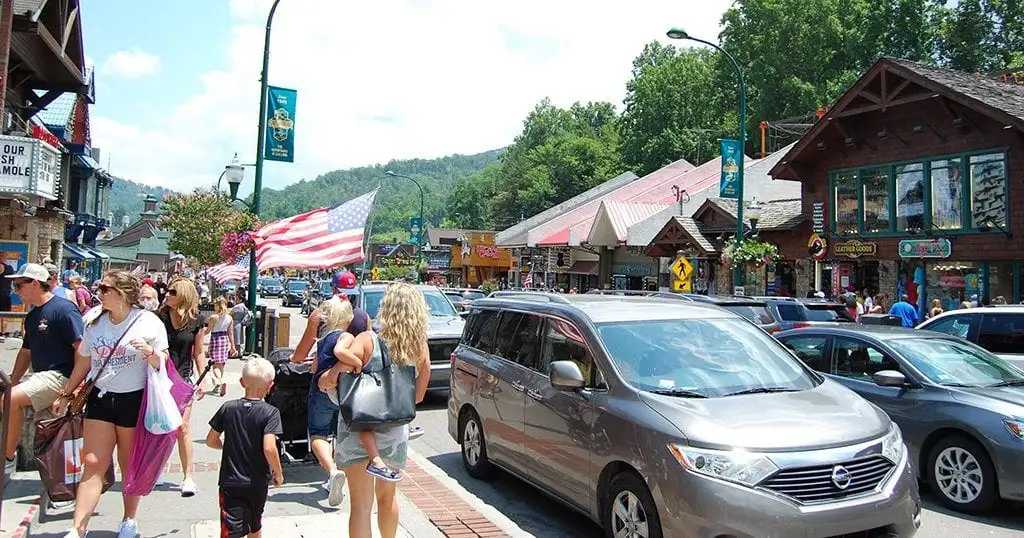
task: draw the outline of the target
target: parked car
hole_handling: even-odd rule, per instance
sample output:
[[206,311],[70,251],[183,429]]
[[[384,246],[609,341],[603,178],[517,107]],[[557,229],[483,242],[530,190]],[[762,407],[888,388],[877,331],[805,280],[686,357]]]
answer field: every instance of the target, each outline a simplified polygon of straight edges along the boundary
[[512,293],[475,301],[460,344],[453,355],[452,390],[448,408],[448,432],[459,443],[464,466],[472,477],[485,478],[498,466],[602,525],[607,536],[839,536],[884,531],[890,535],[912,536],[919,525],[920,501],[899,428],[880,410],[840,384],[813,372],[750,321],[714,305],[675,299],[577,294]]
[[273,278],[264,279],[262,290],[262,295],[265,297],[280,297],[284,290],[282,283],[279,279]]
[[470,288],[442,288],[442,292],[447,296],[449,300],[455,308],[458,313],[466,312],[474,300],[486,297],[486,294],[481,290]]
[[308,291],[310,287],[309,282],[303,279],[293,279],[285,282],[284,291],[282,297],[282,306],[288,307],[291,306],[300,306],[305,302]]
[[635,290],[601,289],[590,289],[586,294],[594,295],[617,296],[640,297],[654,297],[685,300],[691,302],[694,300],[683,294],[665,291]]
[[678,294],[697,302],[710,303],[740,315],[754,323],[770,334],[780,331],[781,326],[771,313],[765,300],[739,296],[707,295],[688,293]]
[[857,322],[851,315],[848,308],[843,304],[823,299],[813,298],[798,299],[798,301],[807,308],[808,321],[813,324],[816,322]]
[[[431,374],[427,390],[447,390],[450,386],[451,356],[461,338],[465,322],[439,287],[427,285],[416,285],[423,295],[427,306],[429,316],[427,329],[428,345],[431,364]],[[356,289],[349,294],[354,304],[364,309],[371,318],[375,330],[380,330],[376,321],[381,301],[387,286],[386,284],[368,284]]]
[[790,298],[766,298],[765,301],[774,318],[779,324],[781,330],[808,327],[824,322],[854,322],[845,307],[836,303],[816,302],[809,303]]
[[310,315],[323,301],[328,299],[333,296],[334,292],[331,281],[327,280],[321,280],[308,290],[307,296],[302,307],[301,315]]
[[776,336],[810,367],[835,379],[885,410],[902,429],[913,463],[921,479],[933,486],[941,502],[952,509],[968,512],[983,512],[993,507],[999,499],[1024,500],[1024,372],[977,346],[958,338],[940,333],[877,325],[834,324],[783,332]]
[[964,338],[976,344],[1023,369],[1024,369],[1024,306],[1018,305],[1003,306],[949,311],[934,317],[921,324],[916,328],[940,332]]

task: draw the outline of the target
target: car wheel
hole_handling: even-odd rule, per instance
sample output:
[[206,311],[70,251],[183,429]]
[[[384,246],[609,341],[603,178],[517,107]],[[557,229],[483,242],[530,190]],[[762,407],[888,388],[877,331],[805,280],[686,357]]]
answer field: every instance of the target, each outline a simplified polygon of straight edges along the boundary
[[602,522],[607,538],[659,538],[663,536],[656,505],[646,485],[637,474],[630,472],[622,472],[615,476],[610,483],[606,492]]
[[929,468],[931,483],[941,502],[951,509],[964,512],[977,513],[989,511],[999,500],[997,479],[993,464],[982,446],[969,438],[957,435],[944,438],[933,447],[929,457]]
[[460,423],[460,435],[462,460],[469,474],[475,478],[482,479],[489,478],[493,472],[493,467],[488,458],[485,439],[480,419],[474,411],[469,410],[463,414]]

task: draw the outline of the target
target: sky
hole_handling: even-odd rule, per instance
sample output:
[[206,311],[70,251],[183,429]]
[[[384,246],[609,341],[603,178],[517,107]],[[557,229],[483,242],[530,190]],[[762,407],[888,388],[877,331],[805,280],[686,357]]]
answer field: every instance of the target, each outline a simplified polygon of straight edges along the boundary
[[[672,42],[664,34],[669,27],[683,25],[693,36],[717,42],[721,16],[732,0],[638,0],[632,3],[604,0],[520,0],[501,2],[481,0],[381,0],[370,2],[331,0],[281,0],[273,25],[269,84],[297,90],[294,163],[266,162],[263,186],[278,188],[334,170],[409,158],[433,158],[456,153],[472,154],[509,145],[521,130],[524,117],[546,96],[560,107],[578,101],[609,101],[621,109],[632,61],[650,41]],[[103,0],[83,3],[83,30],[87,62],[96,67],[96,103],[91,110],[92,143],[102,150],[102,163],[116,176],[182,191],[213,184],[236,151],[243,163],[254,163],[259,102],[259,82],[266,17],[272,0],[178,0],[174,2]],[[248,169],[240,193],[252,192],[252,169]]]

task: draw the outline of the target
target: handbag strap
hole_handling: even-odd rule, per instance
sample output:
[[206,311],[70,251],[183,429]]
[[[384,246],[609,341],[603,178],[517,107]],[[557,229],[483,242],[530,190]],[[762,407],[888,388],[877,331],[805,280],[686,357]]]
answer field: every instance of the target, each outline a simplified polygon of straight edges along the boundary
[[[142,317],[142,313],[140,311],[128,325],[117,340],[111,349],[110,355],[105,359],[96,375],[94,379],[99,379],[122,341],[135,323]],[[108,318],[109,316],[109,310],[108,312]]]

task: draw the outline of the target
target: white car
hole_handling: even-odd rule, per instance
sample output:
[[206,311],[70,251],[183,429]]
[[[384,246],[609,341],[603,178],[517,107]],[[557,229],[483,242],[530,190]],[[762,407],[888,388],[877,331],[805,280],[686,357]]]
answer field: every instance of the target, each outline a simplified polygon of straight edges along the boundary
[[997,306],[952,310],[934,317],[921,324],[917,328],[945,333],[961,337],[995,354],[1024,370],[1024,305]]

